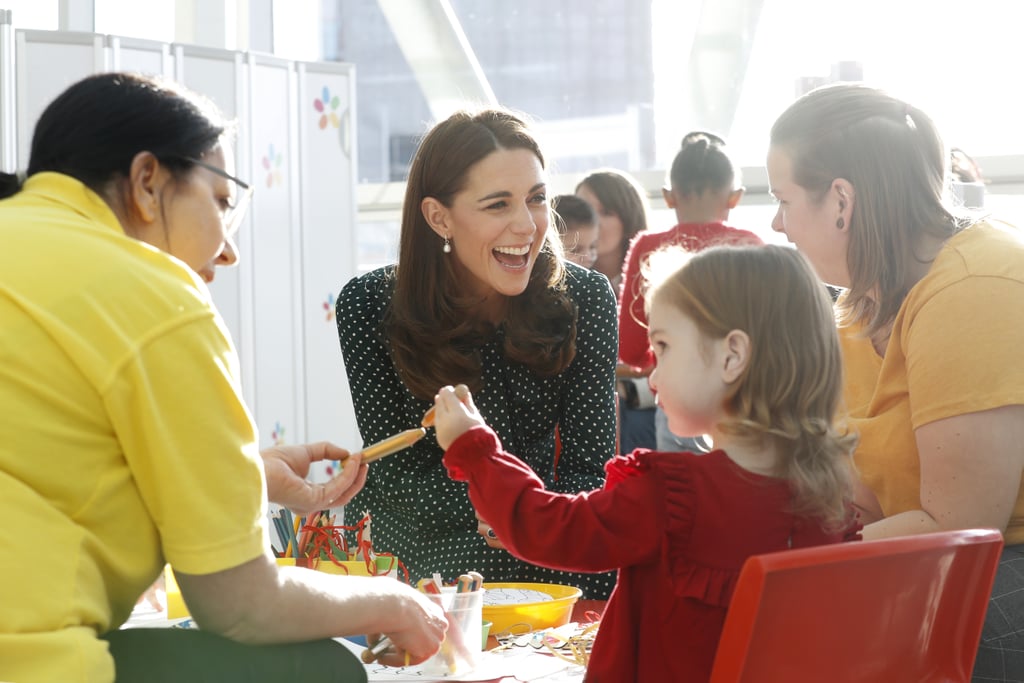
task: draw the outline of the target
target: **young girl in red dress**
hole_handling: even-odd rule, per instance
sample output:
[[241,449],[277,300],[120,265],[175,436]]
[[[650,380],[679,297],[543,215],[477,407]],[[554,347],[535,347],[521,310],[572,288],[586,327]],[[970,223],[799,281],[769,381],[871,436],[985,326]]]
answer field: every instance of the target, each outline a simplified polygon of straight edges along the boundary
[[662,252],[652,255],[648,270],[649,335],[657,360],[651,379],[674,434],[709,436],[714,449],[706,454],[641,450],[608,461],[605,488],[573,495],[548,492],[532,470],[507,451],[482,420],[466,388],[442,387],[435,400],[437,437],[451,478],[467,481],[472,503],[513,555],[544,566],[575,571],[620,570],[594,644],[586,679],[590,683],[708,680],[724,619],[742,564],[750,555],[857,539],[860,526],[852,515],[850,457],[856,439],[836,424],[841,388],[841,359],[830,299],[805,259],[793,249],[777,246],[713,247],[695,255]]

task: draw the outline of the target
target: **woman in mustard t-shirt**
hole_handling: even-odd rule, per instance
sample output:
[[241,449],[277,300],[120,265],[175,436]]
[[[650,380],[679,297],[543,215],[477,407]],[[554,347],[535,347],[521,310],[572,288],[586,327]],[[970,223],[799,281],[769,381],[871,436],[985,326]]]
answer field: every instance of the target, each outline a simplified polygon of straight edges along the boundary
[[846,376],[845,401],[861,440],[854,457],[865,486],[860,501],[866,513],[865,539],[979,527],[1000,529],[1006,543],[973,674],[985,681],[1024,679],[1024,485],[1024,362],[1024,234],[1001,222],[968,217],[949,202],[948,153],[932,120],[920,109],[876,89],[852,83],[821,87],[794,102],[774,123],[767,161],[771,190],[780,205],[772,225],[807,255],[824,282],[845,289],[838,303]]

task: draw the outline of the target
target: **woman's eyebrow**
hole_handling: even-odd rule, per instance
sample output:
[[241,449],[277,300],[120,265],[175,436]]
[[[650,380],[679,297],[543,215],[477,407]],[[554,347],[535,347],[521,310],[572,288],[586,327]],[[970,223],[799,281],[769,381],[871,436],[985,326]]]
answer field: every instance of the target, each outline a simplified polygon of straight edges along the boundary
[[507,198],[512,196],[511,192],[505,191],[497,191],[480,198],[476,201],[481,202],[488,201],[499,198]]
[[[482,202],[500,198],[508,198],[512,196],[512,193],[508,191],[497,191],[484,196],[477,200],[478,202]],[[531,187],[527,194],[531,194],[545,187],[546,183],[542,182]]]

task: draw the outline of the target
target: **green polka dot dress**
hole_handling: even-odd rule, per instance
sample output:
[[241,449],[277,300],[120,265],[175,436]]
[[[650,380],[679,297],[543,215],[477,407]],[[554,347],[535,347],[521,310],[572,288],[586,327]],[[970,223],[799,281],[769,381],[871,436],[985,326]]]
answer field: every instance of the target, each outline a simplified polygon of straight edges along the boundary
[[[614,376],[618,335],[615,297],[605,276],[567,262],[567,291],[578,307],[576,355],[570,366],[557,377],[543,378],[502,356],[502,331],[481,349],[484,388],[474,394],[474,402],[506,448],[531,466],[551,491],[576,492],[602,487],[604,479],[603,465],[615,452]],[[448,479],[433,429],[410,449],[371,465],[365,488],[348,504],[346,518],[350,522],[368,511],[372,517],[372,540],[376,551],[393,553],[406,565],[413,581],[438,571],[447,582],[472,569],[483,574],[488,582],[509,581],[558,583],[579,586],[587,599],[606,599],[614,584],[614,573],[580,574],[556,571],[524,563],[502,549],[489,548],[480,534],[465,484]],[[431,403],[414,397],[402,383],[391,360],[388,343],[381,333],[381,322],[391,296],[395,266],[388,266],[353,279],[343,288],[336,305],[338,331],[361,436],[365,445],[417,426]],[[559,425],[561,448],[556,479],[554,471],[555,425]]]

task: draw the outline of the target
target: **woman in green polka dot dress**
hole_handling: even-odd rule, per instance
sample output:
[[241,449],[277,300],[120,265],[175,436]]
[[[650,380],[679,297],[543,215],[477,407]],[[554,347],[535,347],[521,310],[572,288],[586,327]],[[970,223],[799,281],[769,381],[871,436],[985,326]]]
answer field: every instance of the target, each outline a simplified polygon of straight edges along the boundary
[[[403,211],[399,262],[353,279],[343,289],[337,301],[338,331],[362,439],[367,445],[419,424],[440,386],[461,383],[471,386],[478,408],[509,449],[521,455],[552,491],[579,492],[602,486],[604,464],[615,452],[614,371],[617,354],[616,303],[606,277],[563,260],[557,232],[552,228],[543,155],[523,122],[509,112],[491,109],[475,113],[459,112],[434,127],[423,140],[410,169]],[[606,599],[614,583],[614,574],[571,574],[533,566],[510,556],[488,525],[476,517],[464,483],[450,481],[442,464],[443,453],[432,432],[408,450],[372,465],[364,490],[349,504],[350,517],[371,513],[374,549],[395,554],[406,564],[414,580],[438,571],[447,582],[473,569],[489,580],[559,583],[582,587],[585,598]],[[556,468],[556,425],[561,443]]]

